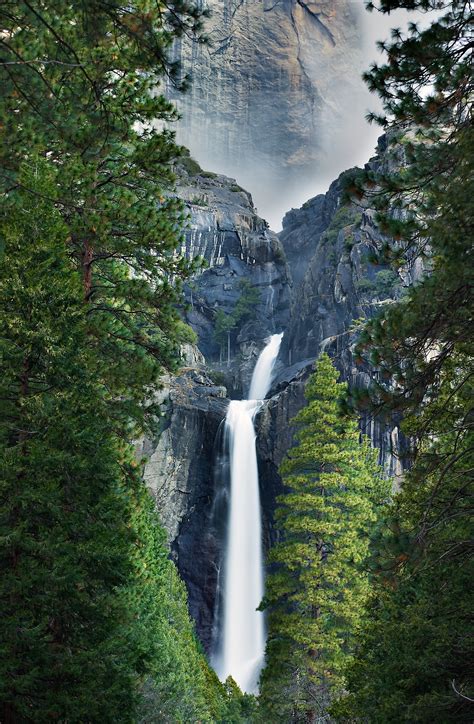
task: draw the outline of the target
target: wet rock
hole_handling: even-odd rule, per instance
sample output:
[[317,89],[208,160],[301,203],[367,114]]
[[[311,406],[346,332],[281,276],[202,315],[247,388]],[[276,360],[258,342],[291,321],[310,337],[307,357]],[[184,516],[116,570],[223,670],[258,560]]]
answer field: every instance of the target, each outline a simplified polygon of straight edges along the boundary
[[[208,267],[196,274],[186,291],[189,308],[186,314],[187,321],[198,333],[198,344],[209,363],[227,375],[233,394],[241,396],[248,385],[251,372],[249,360],[249,344],[252,345],[252,359],[256,359],[266,337],[285,328],[289,316],[291,284],[283,247],[277,235],[269,230],[265,221],[258,216],[250,195],[239,189],[234,180],[226,177],[206,174],[193,168],[191,172],[182,166],[176,169],[180,178],[178,193],[187,203],[190,219],[183,249],[189,259],[204,257]],[[231,316],[243,292],[242,283],[249,285],[258,292],[258,301],[249,317],[231,331],[229,344],[218,344],[215,337],[216,316],[218,311]],[[207,205],[205,209],[193,203],[196,198]]]

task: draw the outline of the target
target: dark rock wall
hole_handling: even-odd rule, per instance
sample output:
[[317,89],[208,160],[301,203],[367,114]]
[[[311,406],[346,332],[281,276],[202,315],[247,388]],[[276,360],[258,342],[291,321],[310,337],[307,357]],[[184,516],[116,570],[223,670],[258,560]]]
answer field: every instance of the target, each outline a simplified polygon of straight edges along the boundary
[[[370,253],[379,248],[383,240],[370,209],[341,203],[341,178],[332,184],[327,194],[311,199],[302,208],[288,212],[280,237],[270,232],[265,222],[257,215],[250,196],[228,178],[195,171],[183,174],[179,193],[186,201],[192,217],[183,247],[190,258],[202,254],[209,266],[196,275],[187,292],[189,307],[186,317],[197,333],[199,350],[188,350],[186,368],[168,383],[163,431],[158,441],[144,441],[142,451],[149,459],[144,473],[169,534],[172,551],[188,588],[190,608],[206,651],[210,651],[222,552],[224,547],[228,492],[228,476],[222,452],[223,424],[229,397],[244,397],[255,363],[268,333],[286,330],[272,389],[256,420],[264,541],[266,549],[274,539],[273,518],[276,496],[283,491],[277,469],[292,442],[291,420],[304,403],[304,386],[319,353],[326,349],[350,385],[366,385],[377,371],[357,367],[353,358],[353,323],[370,316],[403,293],[403,286],[412,281],[416,270],[406,268],[399,276],[370,262]],[[231,314],[239,297],[239,282],[244,278],[261,293],[250,320],[232,337],[230,360],[224,359],[213,335],[217,309]],[[362,426],[378,449],[387,473],[399,477],[403,471],[397,454],[402,443],[396,422],[386,426],[374,419],[365,419]],[[384,163],[384,144],[372,164]]]
[[[291,282],[283,248],[279,238],[257,214],[250,195],[238,186],[233,179],[203,172],[182,175],[178,193],[186,202],[191,216],[183,250],[189,258],[203,256],[208,267],[196,276],[186,291],[188,305],[187,320],[199,336],[198,344],[208,363],[221,372],[234,397],[245,396],[256,359],[266,337],[286,328],[290,311]],[[242,293],[241,280],[246,280],[258,293],[259,300],[248,320],[231,333],[230,354],[217,343],[214,332],[217,311],[231,315]]]
[[169,381],[164,393],[166,408],[161,435],[158,440],[143,440],[137,452],[148,459],[145,469],[145,480],[153,495],[170,540],[172,554],[188,587],[190,611],[195,620],[202,643],[208,648],[211,640],[219,557],[223,545],[221,520],[213,513],[219,489],[215,472],[218,432],[226,413],[227,402],[225,388],[214,385],[202,365],[184,368],[178,376]]

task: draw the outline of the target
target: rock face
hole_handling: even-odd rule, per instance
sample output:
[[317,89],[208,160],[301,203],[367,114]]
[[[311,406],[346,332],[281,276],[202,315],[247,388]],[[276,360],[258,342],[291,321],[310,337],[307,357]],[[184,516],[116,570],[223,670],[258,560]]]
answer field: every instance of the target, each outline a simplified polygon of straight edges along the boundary
[[[331,186],[326,195],[321,195],[309,200],[298,210],[291,210],[283,219],[283,230],[280,234],[295,284],[293,291],[290,318],[281,353],[284,363],[290,366],[303,367],[325,350],[329,353],[345,380],[353,386],[366,386],[377,373],[376,367],[370,369],[358,366],[353,358],[354,330],[358,320],[370,318],[384,306],[403,294],[403,289],[415,279],[419,271],[408,266],[397,275],[390,268],[372,264],[371,259],[386,240],[375,223],[373,210],[362,205],[343,204],[341,199],[343,174]],[[398,476],[402,473],[399,457],[401,442],[397,423],[383,425],[379,421],[367,418],[362,420],[362,426],[380,452],[380,460],[389,475]],[[379,141],[378,154],[366,165],[375,169],[386,163],[386,140],[383,136]]]
[[[184,251],[189,259],[201,255],[209,267],[195,277],[187,292],[187,298],[190,308],[187,313],[187,320],[199,336],[198,346],[210,364],[222,373],[234,396],[245,396],[256,359],[266,337],[286,328],[290,310],[290,297],[291,283],[282,245],[277,235],[269,230],[266,222],[257,215],[250,195],[236,184],[235,180],[220,175],[205,173],[191,166],[191,170],[181,169],[179,194],[187,203],[190,214],[190,227],[187,232]],[[251,310],[230,332],[227,339],[220,341],[215,338],[217,312],[230,316],[250,287],[256,291],[256,301]]]
[[[209,168],[237,177],[240,183],[253,191],[260,209],[272,222],[271,213],[277,205],[280,217],[321,170],[325,162],[324,149],[334,149],[337,130],[351,112],[353,118],[363,118],[365,102],[361,97],[361,75],[363,68],[360,25],[363,7],[349,0],[209,0],[206,4],[212,14],[206,28],[211,44],[207,46],[187,40],[180,41],[175,48],[176,59],[181,61],[184,73],[192,73],[191,88],[183,95],[168,88],[168,94],[177,104],[182,116],[178,126],[178,138],[202,164]],[[338,146],[345,141],[338,137]]]
[[[290,279],[281,242],[256,213],[250,195],[229,178],[204,172],[189,158],[177,171],[180,177],[179,195],[186,203],[191,218],[182,250],[190,260],[201,255],[208,266],[197,273],[186,291],[188,304],[187,319],[198,335],[198,347],[184,349],[184,365],[179,375],[166,381],[162,397],[165,412],[158,440],[143,440],[137,454],[147,459],[144,477],[154,497],[169,538],[172,553],[188,589],[190,610],[195,620],[199,637],[208,652],[211,646],[219,569],[224,545],[228,487],[224,460],[220,458],[223,427],[228,401],[225,381],[232,397],[240,397],[246,393],[255,362],[267,336],[286,327],[290,311]],[[213,335],[217,310],[231,316],[242,295],[241,280],[257,291],[257,300],[248,317],[230,334],[230,346],[223,351]],[[262,492],[266,514],[265,529],[269,540],[275,492]]]
[[217,492],[214,466],[216,442],[220,425],[225,416],[227,404],[225,387],[215,385],[202,367],[184,367],[178,376],[169,381],[165,390],[166,408],[159,440],[143,440],[137,453],[148,460],[145,469],[145,480],[154,497],[169,538],[172,554],[178,564],[180,572],[188,587],[190,610],[204,645],[208,648],[211,641],[219,556],[222,545],[222,530],[219,519],[213,513]]
[[[209,266],[197,274],[187,290],[189,308],[186,317],[197,333],[199,349],[187,348],[182,372],[167,383],[165,416],[159,440],[144,440],[141,452],[149,458],[144,473],[168,532],[172,552],[188,588],[190,608],[196,622],[198,634],[207,651],[211,649],[214,614],[225,533],[228,493],[228,476],[222,450],[224,420],[229,397],[244,397],[255,362],[268,334],[285,330],[272,390],[256,419],[257,444],[265,547],[274,540],[273,517],[276,497],[282,490],[278,467],[292,442],[291,420],[304,404],[304,385],[321,350],[328,351],[345,379],[354,385],[366,384],[377,371],[358,367],[353,358],[353,322],[370,316],[403,293],[403,286],[411,282],[418,272],[408,267],[399,275],[371,263],[370,254],[384,242],[370,209],[341,202],[341,178],[332,184],[327,194],[316,197],[287,215],[279,239],[256,214],[250,196],[231,179],[204,172],[189,158],[181,171],[180,193],[192,214],[184,245],[188,257],[204,256]],[[396,454],[401,444],[396,420],[388,426],[367,418],[362,425],[381,452],[380,457],[390,475],[401,475],[401,466]],[[243,292],[242,282],[258,293],[250,314],[229,335],[229,346],[216,343],[215,330],[217,313],[234,314]],[[372,165],[385,163],[385,146],[382,140]]]

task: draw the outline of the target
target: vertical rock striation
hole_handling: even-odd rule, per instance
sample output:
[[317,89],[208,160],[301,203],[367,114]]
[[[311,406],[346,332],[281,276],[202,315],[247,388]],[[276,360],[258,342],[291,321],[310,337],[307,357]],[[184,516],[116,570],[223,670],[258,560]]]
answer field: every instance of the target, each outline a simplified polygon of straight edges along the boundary
[[204,166],[238,177],[240,183],[253,191],[258,206],[273,223],[270,213],[277,207],[279,217],[321,171],[327,160],[325,149],[332,149],[345,141],[336,133],[346,121],[347,111],[363,119],[365,101],[362,97],[360,77],[363,65],[359,24],[363,7],[347,0],[209,0],[207,4],[212,14],[206,29],[212,45],[207,46],[185,39],[176,44],[175,54],[182,64],[183,72],[191,74],[192,82],[189,91],[183,95],[168,87],[168,94],[177,104],[182,116],[178,126],[178,138]]
[[[304,404],[304,387],[318,353],[325,349],[333,357],[345,380],[354,385],[366,385],[378,370],[358,367],[353,357],[354,324],[396,300],[421,272],[408,264],[398,273],[371,263],[371,255],[384,241],[370,208],[342,202],[342,176],[331,185],[328,192],[287,213],[281,234],[276,236],[256,213],[251,197],[230,178],[204,172],[189,158],[180,172],[180,195],[187,203],[191,219],[182,250],[191,258],[202,254],[208,266],[196,275],[187,292],[189,307],[186,317],[197,333],[200,352],[188,352],[186,366],[168,385],[166,410],[160,439],[143,442],[142,451],[148,458],[144,476],[156,499],[181,574],[187,585],[191,612],[197,623],[197,631],[207,651],[211,645],[228,498],[228,472],[220,455],[222,424],[230,398],[246,397],[248,382],[266,335],[285,330],[273,388],[255,420],[265,547],[274,540],[273,516],[276,498],[282,488],[277,469],[292,441],[291,420]],[[259,292],[249,318],[232,334],[228,361],[214,338],[217,311],[232,315],[240,299],[242,279]],[[387,472],[398,477],[402,471],[398,454],[402,444],[396,419],[390,424],[367,418],[362,425],[378,448]],[[374,167],[387,163],[385,141],[382,137],[377,154],[369,163]]]

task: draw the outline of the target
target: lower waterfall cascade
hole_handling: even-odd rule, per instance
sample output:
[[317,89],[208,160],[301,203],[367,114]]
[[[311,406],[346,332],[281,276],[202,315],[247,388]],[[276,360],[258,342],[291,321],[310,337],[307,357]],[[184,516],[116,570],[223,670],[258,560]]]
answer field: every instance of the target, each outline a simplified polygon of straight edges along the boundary
[[213,665],[220,679],[224,682],[230,675],[245,693],[257,693],[259,677],[264,662],[265,640],[265,627],[264,614],[256,610],[263,598],[264,584],[259,483],[255,438],[254,419],[271,385],[273,369],[278,355],[283,333],[268,337],[254,369],[247,400],[234,400],[230,402],[225,421],[225,431],[228,442],[230,479],[230,496],[227,526],[226,548],[223,556],[221,622],[213,659]]

